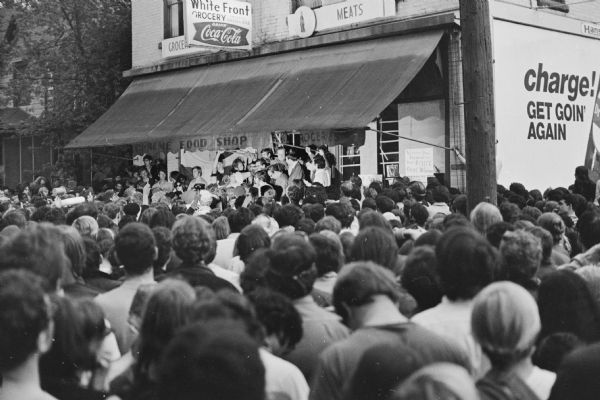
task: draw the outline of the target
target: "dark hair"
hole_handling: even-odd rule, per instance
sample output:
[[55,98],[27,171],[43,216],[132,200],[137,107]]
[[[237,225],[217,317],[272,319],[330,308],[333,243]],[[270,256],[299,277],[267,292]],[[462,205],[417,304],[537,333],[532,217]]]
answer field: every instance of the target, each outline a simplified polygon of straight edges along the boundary
[[552,251],[554,243],[553,242],[552,235],[545,229],[538,226],[534,227],[526,230],[535,236],[540,240],[542,248],[542,265],[551,263],[551,259]]
[[46,292],[52,293],[59,289],[59,282],[65,268],[69,268],[69,261],[65,254],[62,241],[56,240],[61,234],[58,228],[48,223],[41,223],[34,226],[31,226],[22,231],[9,242],[0,248],[0,271],[10,269],[25,269],[34,273],[43,278],[43,287]]
[[121,209],[120,205],[111,202],[104,205],[102,209],[103,214],[107,216],[107,217],[111,219],[115,219],[119,214],[121,210]]
[[368,227],[361,230],[355,238],[352,248],[350,257],[350,261],[372,261],[393,271],[397,263],[398,249],[395,238],[390,231],[377,227]]
[[273,242],[270,257],[270,266],[265,275],[266,281],[269,287],[289,297],[293,300],[303,297],[311,292],[317,275],[315,264],[316,254],[314,248],[301,237],[294,234],[285,233],[276,237]]
[[486,238],[490,244],[496,248],[499,248],[501,240],[503,236],[506,232],[515,230],[514,226],[510,223],[503,221],[497,222],[489,226],[486,231]]
[[308,218],[302,218],[296,223],[295,230],[299,232],[304,232],[308,235],[310,235],[314,233],[316,224],[312,219]]
[[166,279],[157,285],[152,291],[147,299],[142,317],[139,338],[138,356],[135,364],[134,371],[137,380],[148,381],[149,370],[152,365],[157,366],[165,348],[174,335],[176,331],[190,322],[191,308],[196,296],[193,288],[186,282],[174,279]]
[[502,203],[498,207],[504,221],[509,223],[513,223],[517,221],[520,217],[521,211],[517,205],[513,203],[506,201]]
[[153,233],[149,227],[141,223],[134,222],[128,224],[120,230],[115,239],[115,248],[116,254],[119,260],[123,265],[126,272],[130,275],[141,275],[152,267],[156,254],[155,249],[156,245]]
[[191,216],[185,216],[175,222],[172,230],[173,236],[172,242],[174,251],[179,258],[186,263],[195,264],[207,262],[210,256],[214,257],[214,253],[216,250],[216,240],[214,231],[210,224],[203,219]]
[[328,230],[332,231],[337,234],[339,234],[341,230],[342,226],[339,220],[332,216],[325,216],[316,223],[315,228],[315,232],[319,232],[323,230]]
[[292,204],[286,204],[280,208],[275,210],[273,216],[281,228],[288,226],[295,227],[300,219],[303,217],[303,213],[301,209],[297,206]]
[[171,255],[172,247],[172,234],[171,230],[163,226],[157,226],[152,229],[158,251],[157,257],[153,264],[155,273],[155,277],[165,272],[161,270],[161,269],[169,259]]
[[28,271],[9,270],[0,272],[0,316],[0,360],[0,373],[8,372],[20,366],[34,353],[38,352],[38,338],[41,332],[48,328],[50,321],[46,299],[42,289],[43,282],[41,278]]
[[343,228],[349,228],[354,220],[355,211],[349,204],[341,202],[337,202],[339,203],[334,203],[327,206],[325,212],[326,215],[335,217],[341,224]]
[[271,266],[270,261],[271,249],[261,248],[252,253],[245,264],[244,269],[240,275],[240,286],[245,294],[249,293],[259,288],[263,288],[267,287],[266,278],[265,279],[266,272]]
[[442,185],[434,186],[431,190],[431,194],[434,201],[434,202],[438,202],[449,203],[450,201],[450,193],[447,187],[446,187]]
[[71,211],[67,213],[66,218],[66,225],[71,225],[78,218],[86,215],[96,219],[98,215],[98,210],[95,204],[87,202],[78,205],[74,207]]
[[234,250],[234,255],[239,255],[241,261],[245,263],[253,252],[260,248],[268,248],[271,244],[271,240],[269,236],[261,226],[255,224],[251,224],[243,228],[236,240]]
[[367,209],[371,209],[375,211],[377,210],[377,205],[375,199],[368,197],[364,199],[362,203],[362,208],[363,210]]
[[579,231],[580,241],[583,246],[587,249],[591,248],[596,244],[600,243],[600,211],[594,209],[583,213],[577,222],[577,230]]
[[58,381],[67,382],[74,384],[78,383],[78,372],[95,369],[97,363],[95,354],[92,350],[92,342],[100,343],[108,332],[105,322],[105,317],[101,307],[91,299],[76,300],[65,297],[53,297],[54,309],[54,333],[53,344],[49,351],[40,358],[40,375],[42,387],[46,387]]
[[85,267],[86,259],[86,252],[85,245],[83,241],[83,238],[75,228],[64,226],[59,226],[61,233],[60,238],[64,246],[65,254],[70,259],[70,270],[74,277],[77,278],[82,276]]
[[2,217],[2,224],[1,228],[11,225],[17,226],[18,228],[22,229],[26,226],[27,218],[22,210],[12,210],[5,213]]
[[360,211],[358,215],[359,229],[361,230],[367,227],[379,227],[387,230],[392,231],[392,228],[389,221],[380,213],[367,208]]
[[251,211],[246,208],[241,208],[237,209],[230,213],[227,217],[229,223],[230,229],[232,233],[239,233],[242,229],[248,225],[250,225],[255,216],[253,215]]
[[151,216],[148,224],[150,228],[161,226],[170,229],[175,221],[175,217],[173,213],[166,207],[157,207],[156,211]]
[[343,250],[340,242],[337,242],[333,239],[319,233],[314,233],[309,236],[309,240],[316,253],[316,265],[318,276],[320,277],[330,272],[337,272],[342,265],[344,259],[343,254]]
[[94,239],[88,238],[83,238],[83,242],[85,249],[85,267],[83,271],[83,277],[86,278],[92,275],[93,272],[98,270],[101,263],[101,256],[100,247]]
[[232,400],[263,400],[265,396],[265,370],[259,355],[257,342],[240,329],[240,324],[230,321],[217,321],[206,323],[199,323],[188,326],[177,333],[166,349],[159,371],[159,400],[188,400],[200,397],[207,399]]
[[410,207],[410,214],[415,223],[420,226],[424,226],[424,225],[429,218],[429,213],[427,209],[423,204],[420,203],[416,203]]
[[125,205],[124,204],[123,211],[126,216],[132,216],[136,218],[137,218],[137,215],[140,211],[140,206],[136,203],[129,203]]
[[562,361],[566,356],[574,350],[585,345],[575,334],[562,332],[556,332],[558,333],[551,334],[542,339],[537,346],[532,358],[533,363],[537,366],[548,371],[557,372]]
[[434,248],[429,246],[422,246],[414,249],[407,257],[401,278],[402,285],[407,291],[417,302],[419,311],[423,311],[430,308],[434,307],[441,302],[443,295],[440,279],[437,269],[437,262]]
[[493,281],[496,267],[497,254],[494,248],[475,230],[467,228],[454,228],[445,232],[436,247],[437,266],[441,284],[445,294],[450,300],[471,299],[484,287]]
[[538,291],[538,303],[542,327],[540,339],[557,332],[569,332],[575,334],[583,341],[587,343],[598,341],[600,337],[600,314],[596,304],[583,278],[574,272],[567,270],[561,270],[550,273],[544,277]]
[[396,206],[396,205],[392,199],[386,196],[382,195],[378,195],[375,199],[378,211],[382,213],[391,212]]

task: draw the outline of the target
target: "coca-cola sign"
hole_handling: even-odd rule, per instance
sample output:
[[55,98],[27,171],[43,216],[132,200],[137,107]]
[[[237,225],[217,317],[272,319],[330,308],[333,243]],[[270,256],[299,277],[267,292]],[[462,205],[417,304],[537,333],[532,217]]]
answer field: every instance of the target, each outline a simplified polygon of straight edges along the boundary
[[252,37],[252,8],[249,2],[234,0],[185,0],[184,5],[185,22],[184,29],[186,45],[228,49],[251,49]]
[[200,23],[195,23],[194,26],[196,32],[193,38],[196,41],[204,43],[208,45],[223,47],[235,47],[248,46],[249,44],[247,38],[249,30],[245,28],[239,27],[231,24],[221,23],[202,22]]

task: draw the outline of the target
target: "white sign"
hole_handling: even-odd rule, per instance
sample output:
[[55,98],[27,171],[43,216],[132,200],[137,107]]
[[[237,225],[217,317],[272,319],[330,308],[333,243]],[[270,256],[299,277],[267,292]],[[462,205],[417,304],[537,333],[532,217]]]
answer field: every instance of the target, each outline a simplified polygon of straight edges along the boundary
[[161,43],[162,58],[166,58],[196,53],[211,52],[215,52],[219,50],[209,48],[191,47],[186,44],[185,40],[185,36],[176,37],[163,40]]
[[520,182],[528,188],[544,190],[549,187],[568,186],[574,182],[574,171],[577,166],[591,163],[596,157],[594,146],[588,147],[591,137],[592,119],[595,102],[600,82],[600,41],[596,40],[503,21],[494,20],[495,92],[496,127],[497,144],[496,149],[498,183],[507,186],[514,182]]
[[[298,12],[287,17],[287,21],[290,35],[294,36],[307,37],[311,35],[314,31],[321,31],[363,22],[374,19],[384,17],[396,15],[395,0],[348,0],[340,3],[325,6],[311,10],[307,7],[300,7]],[[305,24],[308,21],[312,21],[313,17],[316,23],[312,31],[306,28],[313,26]],[[312,13],[314,17],[310,16]]]
[[581,22],[582,33],[585,35],[592,37],[600,38],[600,25],[586,22]]
[[252,9],[250,3],[236,0],[184,0],[184,21],[185,41],[190,46],[201,46],[235,50],[244,49],[249,50],[252,46]]
[[405,173],[410,179],[420,181],[426,183],[428,176],[433,176],[434,172],[433,155],[433,147],[428,147],[426,148],[413,148],[405,149]]

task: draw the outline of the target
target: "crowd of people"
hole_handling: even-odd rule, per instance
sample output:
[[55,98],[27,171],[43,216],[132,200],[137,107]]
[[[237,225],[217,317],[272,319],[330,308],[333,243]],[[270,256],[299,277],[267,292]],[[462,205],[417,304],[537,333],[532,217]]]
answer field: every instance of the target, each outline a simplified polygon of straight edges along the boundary
[[364,185],[358,176],[342,182],[327,148],[306,148],[309,158],[301,162],[294,152],[264,150],[250,166],[238,161],[226,172],[217,156],[211,183],[196,169],[191,180],[177,173],[170,176],[149,158],[137,178],[70,195],[65,188],[49,188],[42,178],[9,194],[0,205],[0,399],[225,400],[542,400],[595,399],[600,395],[600,218],[594,182],[578,167],[574,185],[539,192],[514,182],[508,189],[498,185],[498,206],[482,202],[468,211],[466,196],[432,178],[427,185],[402,178]]

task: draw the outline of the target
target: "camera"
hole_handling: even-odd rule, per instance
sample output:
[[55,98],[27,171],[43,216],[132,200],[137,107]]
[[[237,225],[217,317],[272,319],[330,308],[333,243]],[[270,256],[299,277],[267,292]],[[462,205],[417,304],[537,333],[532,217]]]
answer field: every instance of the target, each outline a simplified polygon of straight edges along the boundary
[[205,184],[200,183],[196,183],[193,187],[193,190],[196,191],[204,190],[205,188]]

